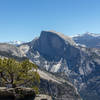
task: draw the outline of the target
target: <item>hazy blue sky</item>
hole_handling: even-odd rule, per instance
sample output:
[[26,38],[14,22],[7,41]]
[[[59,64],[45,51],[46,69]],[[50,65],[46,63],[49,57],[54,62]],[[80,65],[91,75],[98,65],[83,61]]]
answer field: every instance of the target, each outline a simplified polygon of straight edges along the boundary
[[25,41],[32,40],[35,36],[39,35],[42,30],[54,30],[60,32],[61,32],[67,35],[72,35],[76,34],[81,33],[81,34],[87,31],[91,32],[100,33],[100,0],[0,0],[0,41],[20,40]]

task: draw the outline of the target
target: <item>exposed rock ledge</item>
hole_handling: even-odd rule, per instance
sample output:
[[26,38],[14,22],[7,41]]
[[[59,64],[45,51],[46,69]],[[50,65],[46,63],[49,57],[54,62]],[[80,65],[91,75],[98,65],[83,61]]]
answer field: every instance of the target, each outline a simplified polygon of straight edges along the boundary
[[34,100],[35,96],[35,93],[33,89],[29,88],[18,88],[20,87],[14,88],[10,88],[8,89],[4,87],[0,87],[0,100]]
[[40,94],[36,96],[35,100],[52,100],[51,96]]

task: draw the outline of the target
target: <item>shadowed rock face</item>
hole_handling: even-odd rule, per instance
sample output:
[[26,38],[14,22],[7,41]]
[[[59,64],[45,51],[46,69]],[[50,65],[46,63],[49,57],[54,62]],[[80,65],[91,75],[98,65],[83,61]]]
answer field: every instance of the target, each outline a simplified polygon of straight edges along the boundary
[[63,40],[58,36],[55,34],[48,32],[47,33],[43,31],[41,34],[40,38],[39,39],[39,45],[37,49],[38,49],[38,51],[45,55],[52,56],[61,55],[64,53],[62,52],[58,52],[59,50],[62,51],[63,47],[64,49],[64,44],[65,44]]
[[76,49],[72,47],[75,45],[74,41],[70,38],[63,35],[61,35],[61,33],[54,32],[48,31],[42,31],[40,36],[38,40],[36,40],[34,44],[32,49],[34,49],[34,50],[39,52],[39,53],[45,57],[49,57],[50,58],[51,56],[51,59],[57,58],[55,59],[59,58],[60,59],[62,57],[68,57],[66,56],[70,54],[68,53],[72,54],[73,53],[72,48],[74,50]]

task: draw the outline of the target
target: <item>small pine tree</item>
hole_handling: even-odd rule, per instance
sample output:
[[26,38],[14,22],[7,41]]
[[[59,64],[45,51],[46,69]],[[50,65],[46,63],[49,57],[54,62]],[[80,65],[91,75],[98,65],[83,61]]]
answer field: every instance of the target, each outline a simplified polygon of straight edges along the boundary
[[36,89],[36,91],[38,90],[38,86],[40,82],[40,77],[37,71],[37,66],[29,61],[30,60],[24,60],[26,61],[19,62],[13,59],[0,59],[0,71],[1,83],[3,86],[7,86],[9,85],[13,88],[17,87],[18,86],[30,86]]

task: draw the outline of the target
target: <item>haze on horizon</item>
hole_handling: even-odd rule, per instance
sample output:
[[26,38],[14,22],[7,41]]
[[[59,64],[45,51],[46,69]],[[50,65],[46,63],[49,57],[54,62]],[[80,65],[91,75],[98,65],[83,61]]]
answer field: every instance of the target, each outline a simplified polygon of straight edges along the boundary
[[100,23],[100,0],[0,0],[0,42],[7,41],[15,40],[28,41],[32,40],[34,37],[39,36],[40,32],[43,30],[55,30],[55,31],[63,33],[63,34],[71,36],[72,35],[86,33],[84,32],[100,33],[100,27],[99,29]]

